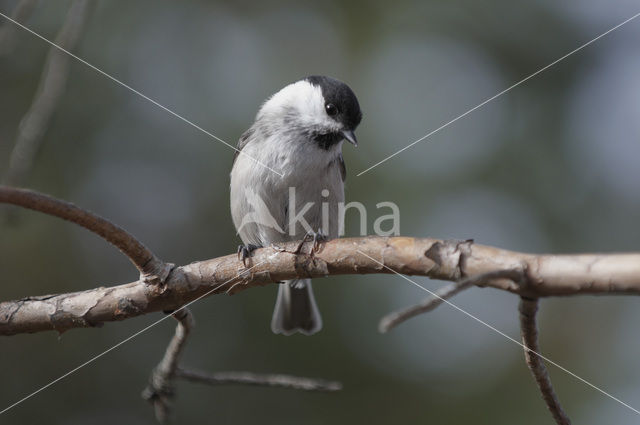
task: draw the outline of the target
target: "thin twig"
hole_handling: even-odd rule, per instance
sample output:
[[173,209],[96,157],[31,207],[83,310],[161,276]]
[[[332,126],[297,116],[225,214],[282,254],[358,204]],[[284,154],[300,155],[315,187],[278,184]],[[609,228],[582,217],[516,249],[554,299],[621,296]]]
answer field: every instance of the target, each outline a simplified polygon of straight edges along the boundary
[[413,317],[431,311],[447,300],[454,296],[460,292],[473,286],[481,286],[494,279],[508,279],[512,281],[517,282],[522,279],[522,271],[514,269],[508,270],[499,270],[468,277],[448,285],[435,292],[435,296],[426,299],[420,303],[388,314],[381,319],[379,323],[379,332],[385,333]]
[[179,379],[211,385],[221,385],[238,384],[255,386],[278,387],[297,390],[314,391],[337,391],[343,388],[340,382],[278,374],[257,374],[249,372],[224,372],[210,373],[179,367],[179,360],[184,350],[189,335],[194,325],[193,315],[188,309],[183,308],[171,314],[178,322],[175,332],[168,346],[162,359],[152,372],[147,387],[143,390],[142,397],[153,404],[156,418],[160,424],[168,424],[171,414],[172,400],[175,396],[175,380]]
[[182,308],[171,315],[179,322],[176,328],[175,333],[170,342],[166,350],[163,358],[152,372],[148,385],[142,393],[143,398],[153,404],[157,420],[162,424],[168,423],[171,411],[171,401],[175,394],[175,387],[174,382],[178,365],[179,358],[186,344],[187,338],[194,325],[194,318],[190,311],[186,308]]
[[124,229],[97,215],[68,202],[57,199],[31,190],[0,186],[0,203],[7,203],[30,209],[61,218],[81,226],[108,241],[125,254],[141,273],[141,280],[150,283],[163,283],[173,266],[165,263],[156,257],[150,250]]
[[[11,153],[7,172],[4,179],[5,184],[12,186],[19,186],[23,185],[33,166],[36,156],[40,149],[42,140],[52,116],[64,91],[68,78],[71,57],[53,46],[49,51],[36,94],[30,107],[22,119],[19,128],[14,147]],[[68,11],[65,21],[55,40],[56,44],[69,51],[74,49],[78,41],[88,13],[89,5],[87,0],[75,0]]]
[[536,321],[536,314],[538,310],[538,298],[532,299],[521,296],[519,306],[521,333],[523,345],[527,347],[524,351],[526,362],[535,380],[545,402],[554,419],[558,425],[570,425],[570,420],[562,408],[553,388],[550,378],[542,358],[539,357],[540,350],[538,342],[538,333]]
[[[0,57],[9,54],[14,49],[15,36],[17,32],[17,28],[12,22],[6,22],[0,26]],[[16,21],[22,22],[28,19],[35,7],[37,0],[20,0],[14,8],[11,14],[11,18]]]
[[236,372],[232,371],[226,372],[208,373],[190,369],[178,368],[176,376],[186,380],[212,385],[220,385],[237,384],[255,386],[280,387],[298,390],[313,391],[326,391],[330,392],[342,390],[342,386],[341,382],[279,374],[259,374],[241,371]]

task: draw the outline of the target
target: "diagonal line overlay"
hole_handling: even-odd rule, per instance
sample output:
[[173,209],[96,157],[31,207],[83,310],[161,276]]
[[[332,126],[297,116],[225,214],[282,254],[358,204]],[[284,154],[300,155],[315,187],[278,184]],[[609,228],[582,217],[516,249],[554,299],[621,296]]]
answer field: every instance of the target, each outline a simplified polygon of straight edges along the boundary
[[540,358],[556,367],[606,396],[631,410],[637,414],[640,414],[640,411],[593,384],[553,361],[541,354],[527,347],[519,341],[513,338],[489,324],[440,296],[412,280],[406,276],[396,271],[358,249],[356,249],[357,252],[377,263],[388,270],[413,284],[413,285],[435,297],[462,313],[490,329],[526,350],[534,354]]
[[577,52],[590,45],[605,36],[640,16],[640,12],[631,17],[582,45],[528,76],[493,96],[448,122],[442,125],[401,149],[357,174],[358,177],[362,175],[408,149],[457,121],[518,86],[548,69]]
[[203,298],[209,295],[226,284],[241,276],[241,275],[266,262],[265,260],[243,271],[232,278],[216,286],[204,294],[178,308],[171,314],[166,315],[111,347],[81,364],[33,392],[3,409],[0,411],[0,415],[15,407],[39,393],[86,366],[141,334],[165,320],[172,316],[173,313],[184,309]]

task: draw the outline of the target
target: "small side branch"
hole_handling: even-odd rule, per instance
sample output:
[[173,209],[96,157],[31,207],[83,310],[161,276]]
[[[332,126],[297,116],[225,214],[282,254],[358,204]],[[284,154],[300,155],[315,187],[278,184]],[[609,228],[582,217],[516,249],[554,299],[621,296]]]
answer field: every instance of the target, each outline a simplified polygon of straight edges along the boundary
[[153,404],[157,420],[162,424],[168,423],[171,407],[171,401],[175,393],[174,382],[178,365],[179,358],[186,344],[187,338],[194,324],[193,316],[188,309],[184,308],[173,313],[173,317],[179,322],[176,328],[175,333],[169,344],[161,361],[152,372],[148,385],[142,393],[143,398]]
[[189,369],[179,368],[176,375],[177,377],[194,382],[204,383],[210,385],[220,385],[237,384],[253,386],[277,387],[308,391],[325,391],[330,392],[342,390],[341,382],[279,374],[258,374],[244,371],[236,372],[231,371],[227,372],[208,373]]
[[[9,166],[3,182],[11,186],[19,186],[23,185],[32,168],[44,135],[49,125],[50,120],[64,92],[68,78],[71,57],[53,46],[49,51],[36,94],[30,107],[21,121],[15,143],[9,161]],[[54,42],[63,49],[70,51],[74,49],[78,41],[88,14],[89,5],[87,0],[74,0],[68,12],[64,23]],[[14,27],[14,23],[7,23]]]
[[540,353],[538,341],[538,333],[536,321],[536,316],[538,309],[538,299],[533,299],[521,297],[519,305],[521,334],[523,345],[526,347],[524,351],[526,362],[534,378],[546,404],[557,424],[562,425],[568,425],[571,423],[569,418],[563,410],[553,388],[550,378],[542,358],[536,353]]
[[12,204],[61,218],[79,225],[103,238],[124,253],[141,273],[141,280],[151,283],[163,283],[172,267],[159,259],[145,246],[129,233],[108,220],[68,202],[57,199],[31,190],[0,186],[0,203]]
[[512,281],[517,282],[522,280],[523,274],[521,270],[513,269],[509,270],[499,270],[465,278],[444,287],[434,293],[434,296],[426,299],[420,303],[391,313],[383,317],[379,323],[379,332],[385,333],[413,317],[433,310],[441,304],[454,296],[460,292],[473,286],[482,286],[492,280],[499,279],[508,279]]
[[153,405],[155,412],[156,418],[161,425],[169,423],[171,413],[172,401],[175,395],[175,381],[179,379],[211,385],[222,385],[237,384],[255,386],[276,387],[308,391],[324,391],[331,392],[341,390],[343,386],[338,382],[279,374],[257,374],[249,372],[226,372],[208,373],[185,368],[179,366],[179,361],[186,345],[187,339],[194,325],[193,315],[188,309],[182,308],[171,315],[178,321],[175,333],[170,342],[161,361],[154,369],[150,377],[148,386],[143,390],[142,397]]

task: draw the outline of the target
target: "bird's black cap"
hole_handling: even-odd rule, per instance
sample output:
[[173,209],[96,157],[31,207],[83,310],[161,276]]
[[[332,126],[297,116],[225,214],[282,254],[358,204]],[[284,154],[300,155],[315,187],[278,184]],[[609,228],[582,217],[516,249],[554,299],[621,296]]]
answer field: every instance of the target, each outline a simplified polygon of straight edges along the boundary
[[357,99],[354,93],[348,85],[336,79],[330,77],[313,75],[304,79],[314,85],[320,87],[326,103],[332,104],[339,109],[335,119],[342,123],[348,130],[354,130],[359,124],[362,118],[362,113]]

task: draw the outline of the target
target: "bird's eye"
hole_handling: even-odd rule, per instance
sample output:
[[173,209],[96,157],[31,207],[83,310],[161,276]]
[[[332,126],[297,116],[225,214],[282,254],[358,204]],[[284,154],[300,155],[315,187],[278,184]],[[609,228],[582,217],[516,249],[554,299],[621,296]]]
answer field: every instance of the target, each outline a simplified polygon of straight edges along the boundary
[[338,109],[334,104],[330,103],[329,103],[325,105],[325,107],[326,111],[329,116],[334,116],[338,114]]

